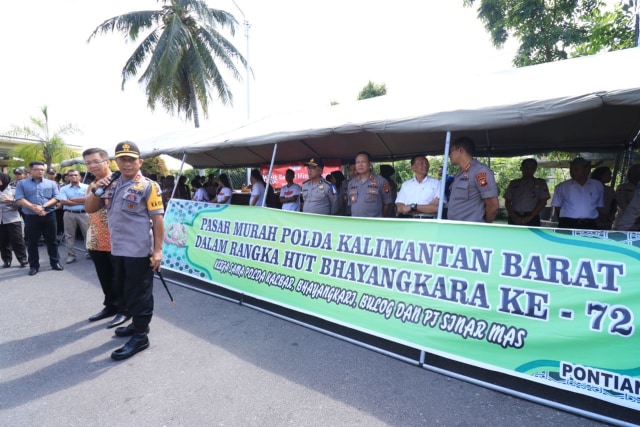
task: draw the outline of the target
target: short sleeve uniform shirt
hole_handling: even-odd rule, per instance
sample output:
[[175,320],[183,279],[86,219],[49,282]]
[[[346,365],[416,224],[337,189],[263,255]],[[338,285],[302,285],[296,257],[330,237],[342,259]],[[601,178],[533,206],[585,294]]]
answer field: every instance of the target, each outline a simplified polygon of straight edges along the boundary
[[402,203],[405,205],[417,204],[419,205],[428,204],[435,198],[440,196],[441,186],[441,182],[431,177],[426,177],[419,183],[415,177],[405,182],[401,185],[400,190],[396,199],[395,203]]
[[362,180],[356,177],[349,181],[347,200],[351,210],[351,216],[356,217],[382,217],[382,209],[385,204],[390,204],[394,202],[388,182],[384,177],[372,173],[366,179]]
[[151,215],[164,213],[161,189],[157,183],[145,177],[139,172],[136,176],[128,180],[119,177],[101,198],[109,200],[106,204],[107,210],[109,231],[111,236],[111,255],[133,257],[148,257],[153,249],[153,240],[151,220]]
[[327,215],[334,214],[337,207],[337,192],[334,186],[322,178],[314,185],[311,180],[305,181],[302,185],[301,192],[303,199],[303,212],[308,213],[322,214]]
[[461,169],[455,177],[451,187],[450,199],[448,205],[448,219],[461,221],[480,222],[484,222],[485,208],[485,199],[498,197],[498,190],[493,171],[492,171],[485,165],[474,159],[465,169]]
[[546,181],[543,179],[538,178],[528,179],[520,178],[511,181],[505,191],[505,198],[512,200],[512,205],[515,211],[521,213],[528,213],[534,210],[541,199],[548,200],[550,195]]

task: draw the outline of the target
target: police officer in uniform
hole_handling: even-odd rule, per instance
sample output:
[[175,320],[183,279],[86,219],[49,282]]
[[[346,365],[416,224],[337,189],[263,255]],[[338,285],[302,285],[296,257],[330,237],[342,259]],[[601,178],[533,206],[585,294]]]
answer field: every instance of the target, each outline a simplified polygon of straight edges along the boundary
[[301,192],[302,198],[302,212],[329,215],[335,215],[339,207],[337,200],[337,191],[335,187],[324,179],[322,175],[324,166],[323,159],[316,159],[312,158],[305,164],[307,168],[309,179],[303,183]]
[[634,230],[640,217],[640,183],[637,184],[635,192],[633,197],[625,209],[621,217],[617,219],[616,223],[614,225],[613,229],[618,230],[625,231]]
[[114,283],[123,297],[127,314],[132,317],[132,324],[126,327],[117,328],[115,332],[117,336],[124,337],[131,336],[130,340],[110,355],[115,360],[123,360],[149,347],[149,340],[147,336],[153,312],[153,271],[160,271],[162,256],[162,245],[164,232],[162,191],[157,183],[143,176],[140,170],[142,164],[139,148],[132,142],[127,141],[117,144],[115,152],[116,163],[122,175],[112,182],[110,176],[94,181],[85,201],[85,208],[90,214],[99,210],[101,197],[106,206],[108,227],[111,238],[111,251],[114,268]]
[[474,141],[468,137],[461,137],[452,143],[449,155],[450,161],[459,168],[451,187],[451,193],[448,205],[448,219],[461,221],[480,222],[490,223],[494,221],[499,207],[498,190],[493,171],[473,158],[475,147]]
[[533,158],[523,159],[521,163],[522,178],[517,179],[510,181],[504,194],[505,200],[505,206],[509,216],[508,223],[515,225],[540,226],[540,213],[545,207],[547,202],[550,198],[550,194],[545,180],[534,176],[537,169],[537,161]]
[[366,152],[359,152],[355,158],[356,176],[349,181],[347,198],[352,217],[387,217],[392,216],[394,200],[387,179],[372,172],[370,154]]

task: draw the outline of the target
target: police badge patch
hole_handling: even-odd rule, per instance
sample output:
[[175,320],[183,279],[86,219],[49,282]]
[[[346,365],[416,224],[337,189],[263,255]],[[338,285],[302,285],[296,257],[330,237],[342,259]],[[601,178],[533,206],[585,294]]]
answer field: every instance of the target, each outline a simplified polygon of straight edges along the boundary
[[485,172],[481,172],[476,175],[476,179],[478,183],[481,187],[487,186],[488,185],[487,178],[487,173]]

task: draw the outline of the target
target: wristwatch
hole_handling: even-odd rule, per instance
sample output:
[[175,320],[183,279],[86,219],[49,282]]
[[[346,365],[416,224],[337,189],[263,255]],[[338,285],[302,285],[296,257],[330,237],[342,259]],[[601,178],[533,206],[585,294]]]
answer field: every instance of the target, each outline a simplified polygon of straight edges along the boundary
[[411,211],[416,211],[417,209],[417,204],[413,203],[414,204],[410,204],[410,207]]

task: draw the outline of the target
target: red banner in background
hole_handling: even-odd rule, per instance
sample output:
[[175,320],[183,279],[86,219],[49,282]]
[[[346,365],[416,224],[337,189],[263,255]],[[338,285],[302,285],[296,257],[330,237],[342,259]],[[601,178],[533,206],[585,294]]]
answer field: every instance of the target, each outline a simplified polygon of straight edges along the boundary
[[[282,165],[274,165],[269,185],[275,189],[279,189],[284,185],[286,185],[285,174],[287,169],[291,169],[295,172],[294,182],[300,185],[305,181],[309,179],[304,161]],[[323,177],[335,171],[342,171],[340,160],[324,160]],[[269,170],[269,165],[261,165],[260,170],[262,175],[266,182]]]

